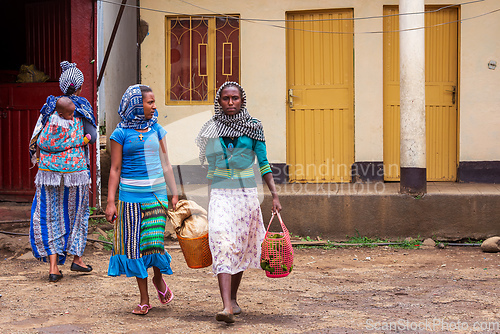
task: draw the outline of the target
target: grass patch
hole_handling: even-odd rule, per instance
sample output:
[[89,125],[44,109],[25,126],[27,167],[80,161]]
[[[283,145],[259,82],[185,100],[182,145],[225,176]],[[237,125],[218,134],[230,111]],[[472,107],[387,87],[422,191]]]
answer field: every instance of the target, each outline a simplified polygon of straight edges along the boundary
[[[380,246],[387,246],[392,248],[403,249],[419,249],[421,242],[420,237],[415,239],[409,238],[402,240],[393,241],[385,239],[375,238],[370,238],[366,236],[361,236],[356,230],[357,235],[352,237],[346,236],[348,241],[338,242],[328,241],[324,241],[325,245],[294,245],[295,248],[299,249],[306,248],[310,248],[329,249],[350,247],[369,248],[374,248]],[[316,241],[308,236],[304,237],[301,237],[301,241],[308,242]]]
[[[112,243],[113,241],[114,235],[114,231],[112,230],[110,230],[106,232],[106,237],[102,236],[104,235],[99,235],[98,238],[100,240],[110,242]],[[109,251],[112,250],[112,245],[104,243],[103,242],[103,247],[104,249]]]
[[107,224],[108,223],[106,219],[104,218],[90,218],[89,221],[89,227],[97,227],[101,225]]

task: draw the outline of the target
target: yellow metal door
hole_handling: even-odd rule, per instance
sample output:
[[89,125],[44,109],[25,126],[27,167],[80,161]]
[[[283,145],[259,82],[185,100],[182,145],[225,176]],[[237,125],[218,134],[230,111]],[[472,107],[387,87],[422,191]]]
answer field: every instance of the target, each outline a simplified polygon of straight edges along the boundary
[[[457,176],[457,149],[458,109],[457,105],[458,97],[458,25],[458,7],[447,8],[432,12],[439,7],[426,6],[425,23],[426,28],[425,33],[426,122],[426,139],[427,181],[455,181]],[[386,181],[397,181],[401,178],[399,174],[400,162],[400,122],[399,61],[399,33],[395,32],[399,29],[398,7],[385,5],[384,10],[384,121],[384,168]]]
[[341,9],[339,10],[315,11],[287,13],[287,95],[288,99],[287,118],[287,162],[289,166],[289,182],[350,182],[350,168],[354,161],[354,126],[353,101],[353,21],[348,19],[353,17],[352,9]]

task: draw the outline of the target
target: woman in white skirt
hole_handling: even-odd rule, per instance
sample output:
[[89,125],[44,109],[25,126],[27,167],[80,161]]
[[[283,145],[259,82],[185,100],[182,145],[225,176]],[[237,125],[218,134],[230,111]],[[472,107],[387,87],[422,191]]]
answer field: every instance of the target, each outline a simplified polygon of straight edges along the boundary
[[209,242],[213,260],[213,272],[217,276],[224,309],[216,314],[216,320],[228,323],[234,322],[234,316],[242,313],[237,301],[237,292],[245,269],[260,268],[261,245],[265,234],[253,167],[256,157],[260,168],[260,172],[272,195],[273,211],[280,211],[281,207],[268,160],[263,129],[261,122],[250,116],[246,108],[246,95],[242,87],[235,82],[226,82],[218,90],[214,101],[215,114],[202,128],[196,139],[196,143],[200,149],[200,160],[202,164],[207,160],[209,165],[207,176],[210,189],[210,198],[208,214],[209,224]]

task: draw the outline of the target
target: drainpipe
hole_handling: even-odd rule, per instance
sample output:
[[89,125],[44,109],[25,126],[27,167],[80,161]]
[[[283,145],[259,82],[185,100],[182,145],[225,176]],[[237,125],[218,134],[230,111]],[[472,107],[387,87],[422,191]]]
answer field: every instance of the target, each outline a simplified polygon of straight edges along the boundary
[[400,117],[401,121],[400,128],[400,194],[423,195],[427,192],[426,181],[426,138],[425,115],[425,30],[421,28],[425,27],[424,15],[424,0],[399,0],[400,22],[400,75]]

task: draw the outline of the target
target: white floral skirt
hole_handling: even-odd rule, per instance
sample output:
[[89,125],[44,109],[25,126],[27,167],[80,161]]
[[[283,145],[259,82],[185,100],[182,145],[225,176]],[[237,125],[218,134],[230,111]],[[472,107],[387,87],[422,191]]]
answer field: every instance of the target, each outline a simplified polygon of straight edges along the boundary
[[213,260],[213,268],[214,276],[221,273],[236,274],[247,269],[251,269],[260,268],[261,245],[265,235],[265,231],[257,190],[256,188],[222,189],[211,189],[211,194],[208,213],[209,227],[209,242]]

